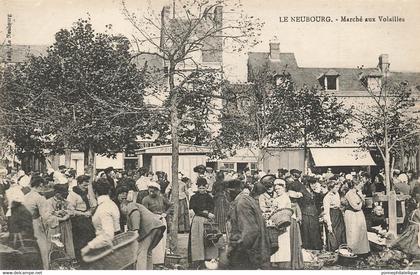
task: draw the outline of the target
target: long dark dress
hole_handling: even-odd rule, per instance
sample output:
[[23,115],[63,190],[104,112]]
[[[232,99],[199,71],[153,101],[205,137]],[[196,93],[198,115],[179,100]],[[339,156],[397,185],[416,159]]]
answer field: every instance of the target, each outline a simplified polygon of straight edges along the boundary
[[227,215],[229,208],[229,202],[226,195],[225,190],[224,183],[221,181],[216,181],[213,186],[213,191],[212,191],[214,198],[214,203],[215,207],[214,208],[215,220],[219,227],[219,229],[222,233],[226,233],[226,227]]
[[[204,230],[205,224],[210,222],[208,218],[208,214],[213,212],[214,208],[214,203],[212,198],[209,193],[195,193],[190,200],[190,207],[194,212],[195,216],[193,217],[191,226],[190,231],[188,243],[188,259],[190,264],[201,261],[208,260],[213,258],[217,258],[217,249],[215,252],[214,247],[206,247],[204,241]],[[204,213],[206,210],[208,213]]]
[[[326,226],[327,238],[326,242],[328,251],[335,251],[342,244],[346,244],[346,232],[344,218],[343,214],[340,208],[341,206],[341,200],[339,194],[337,193],[328,192],[323,200],[324,210],[326,222]],[[332,232],[328,232],[328,224],[330,224],[332,228]]]
[[394,248],[402,251],[413,256],[420,256],[420,248],[419,239],[418,234],[419,236],[420,218],[420,210],[416,209],[412,214],[410,218],[410,223],[408,227],[399,238],[394,241],[390,246]]
[[239,194],[232,203],[228,216],[228,224],[230,225],[228,233],[229,238],[228,261],[229,269],[238,270],[270,269],[271,246],[265,222],[258,204],[255,199],[250,196],[243,194]]
[[[0,253],[0,267],[6,269],[34,270],[39,270],[43,268],[40,250],[35,238],[31,212],[26,207],[20,203],[13,202],[11,208],[11,215],[9,219],[9,234],[10,232],[9,246],[22,252],[21,254],[12,254]],[[18,235],[19,233],[22,239],[19,239]],[[20,246],[23,242],[24,247]]]
[[9,225],[8,229],[11,234],[17,233],[21,233],[23,238],[28,239],[34,239],[34,231],[32,221],[32,215],[26,207],[20,203],[13,202],[11,209],[11,215],[9,219],[8,225]]
[[[75,255],[76,259],[80,262],[82,262],[81,249],[86,246],[88,242],[95,238],[96,234],[95,233],[95,229],[93,225],[91,217],[87,217],[82,215],[76,215],[71,218],[72,234],[74,237],[73,239]],[[84,201],[85,205],[86,212],[90,210],[90,204],[86,193],[82,191],[76,186],[72,190]],[[74,209],[79,211],[79,209]]]
[[313,250],[321,250],[322,248],[321,232],[319,218],[319,212],[317,206],[317,194],[306,188],[302,188],[301,191],[303,197],[298,200],[298,203],[301,209],[302,214],[302,218],[301,231],[303,248]]

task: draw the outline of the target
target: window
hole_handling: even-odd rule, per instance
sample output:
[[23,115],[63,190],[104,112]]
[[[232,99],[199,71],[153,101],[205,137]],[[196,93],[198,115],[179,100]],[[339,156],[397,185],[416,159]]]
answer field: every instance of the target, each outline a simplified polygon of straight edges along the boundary
[[234,170],[235,166],[235,164],[233,163],[223,163],[223,166],[224,170]]
[[255,171],[257,171],[257,163],[250,163],[250,169],[251,173]]
[[338,91],[339,89],[339,73],[333,69],[331,69],[324,73],[323,73],[317,78],[320,84],[323,88],[323,89],[333,91]]
[[336,76],[326,76],[326,90],[337,90],[337,83],[338,77]]

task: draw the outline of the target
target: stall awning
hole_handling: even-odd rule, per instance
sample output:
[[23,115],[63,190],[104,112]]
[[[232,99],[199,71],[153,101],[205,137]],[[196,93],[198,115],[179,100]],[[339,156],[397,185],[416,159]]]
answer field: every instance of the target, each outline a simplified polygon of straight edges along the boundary
[[359,148],[311,148],[310,150],[316,167],[353,166],[376,166],[376,164],[368,151],[364,151]]

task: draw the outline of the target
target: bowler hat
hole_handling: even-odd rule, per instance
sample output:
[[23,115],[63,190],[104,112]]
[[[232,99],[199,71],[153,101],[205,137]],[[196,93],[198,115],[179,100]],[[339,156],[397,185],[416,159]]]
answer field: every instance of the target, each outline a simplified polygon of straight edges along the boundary
[[290,174],[299,174],[299,175],[303,172],[297,169],[291,169],[290,172]]
[[203,172],[202,173],[206,171],[206,167],[203,165],[199,165],[195,167],[194,167],[193,171],[197,173]]

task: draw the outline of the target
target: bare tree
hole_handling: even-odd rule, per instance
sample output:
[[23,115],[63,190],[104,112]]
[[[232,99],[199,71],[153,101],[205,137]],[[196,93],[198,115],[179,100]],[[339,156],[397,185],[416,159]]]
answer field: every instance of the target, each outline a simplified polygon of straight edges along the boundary
[[[390,77],[389,64],[385,62],[384,56],[381,56],[384,62],[380,71],[376,70],[372,71],[362,69],[360,75],[361,82],[371,99],[371,107],[366,109],[361,108],[353,109],[352,116],[357,125],[361,129],[362,136],[358,141],[364,147],[368,149],[375,147],[384,161],[385,179],[385,183],[388,200],[390,204],[389,218],[390,224],[390,231],[396,233],[396,223],[395,192],[391,192],[391,177],[395,161],[403,147],[412,149],[418,142],[417,136],[420,135],[419,118],[412,114],[412,109],[415,103],[414,99],[411,95],[413,87],[407,82],[402,80],[398,81],[394,80]],[[394,196],[393,200],[390,196]]]
[[[185,95],[181,96],[182,87],[194,76],[193,71],[217,70],[222,74],[222,54],[227,45],[231,45],[232,51],[239,51],[248,45],[257,43],[259,34],[262,24],[259,20],[245,14],[242,9],[241,4],[229,1],[209,0],[177,0],[173,2],[172,11],[169,6],[164,7],[161,14],[157,15],[150,9],[141,17],[131,12],[125,1],[122,0],[122,11],[126,18],[135,27],[134,41],[138,49],[137,55],[148,54],[152,48],[153,54],[163,60],[167,81],[165,92],[170,100],[167,110],[170,115],[170,120],[172,151],[172,200],[175,206],[173,218],[170,231],[171,247],[176,253],[177,247],[178,213],[178,200],[179,196],[178,183],[179,139],[179,105]],[[218,93],[214,92],[214,97],[221,97]],[[229,13],[222,13],[228,9]],[[230,15],[224,18],[224,14]]]

